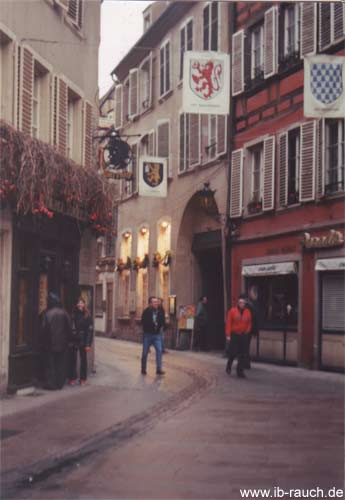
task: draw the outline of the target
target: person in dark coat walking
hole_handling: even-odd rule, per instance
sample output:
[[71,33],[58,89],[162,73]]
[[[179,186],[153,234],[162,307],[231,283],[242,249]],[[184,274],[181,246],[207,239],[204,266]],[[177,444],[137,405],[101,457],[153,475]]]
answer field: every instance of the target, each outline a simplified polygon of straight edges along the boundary
[[150,297],[149,302],[149,306],[144,310],[141,318],[143,329],[143,347],[141,363],[141,373],[146,376],[147,372],[146,370],[147,366],[147,358],[150,346],[153,345],[156,352],[156,371],[157,375],[164,375],[165,373],[162,369],[162,336],[161,331],[166,327],[164,310],[159,307],[159,300],[155,297]]
[[48,303],[47,310],[42,313],[41,324],[41,336],[42,348],[44,359],[44,364],[45,382],[43,387],[50,390],[62,389],[66,378],[66,355],[71,337],[71,324],[70,319],[66,311],[62,308],[59,296],[51,291],[48,295]]
[[77,382],[77,356],[79,350],[80,360],[80,379],[79,381],[80,385],[86,384],[87,378],[87,353],[91,350],[91,346],[93,337],[93,325],[91,315],[84,300],[80,297],[73,315],[73,322],[74,326],[73,330],[72,343],[70,350],[69,384],[74,386]]
[[250,354],[250,344],[252,337],[258,336],[259,330],[259,324],[258,315],[259,317],[257,302],[258,297],[257,288],[254,286],[250,288],[247,300],[246,301],[246,307],[250,310],[252,319],[252,327],[250,332],[247,337],[247,341],[245,354],[244,359],[244,369],[251,369]]

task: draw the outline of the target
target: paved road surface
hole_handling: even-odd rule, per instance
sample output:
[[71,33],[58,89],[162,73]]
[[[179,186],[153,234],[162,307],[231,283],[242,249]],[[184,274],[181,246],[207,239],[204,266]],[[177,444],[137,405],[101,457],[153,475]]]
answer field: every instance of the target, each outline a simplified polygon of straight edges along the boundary
[[105,339],[97,339],[97,375],[91,379],[88,388],[68,388],[58,394],[58,399],[15,415],[9,411],[4,424],[27,430],[4,441],[3,457],[4,479],[9,488],[4,498],[93,500],[128,499],[241,499],[240,488],[270,488],[279,487],[284,490],[302,488],[344,488],[344,379],[342,375],[259,364],[255,364],[245,380],[224,374],[225,360],[215,355],[172,351],[164,357],[166,377],[156,378],[154,362],[150,364],[147,378],[140,375],[140,345]]

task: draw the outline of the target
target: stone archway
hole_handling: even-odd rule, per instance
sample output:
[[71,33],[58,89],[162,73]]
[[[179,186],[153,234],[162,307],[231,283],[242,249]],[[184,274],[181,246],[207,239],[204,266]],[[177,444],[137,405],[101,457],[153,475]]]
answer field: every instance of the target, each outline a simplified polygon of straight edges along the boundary
[[205,294],[209,299],[209,308],[210,324],[207,342],[210,349],[222,349],[224,345],[224,301],[221,232],[221,225],[217,217],[207,215],[201,207],[198,194],[194,194],[187,204],[181,219],[176,245],[175,287],[179,305],[197,303],[200,296]]

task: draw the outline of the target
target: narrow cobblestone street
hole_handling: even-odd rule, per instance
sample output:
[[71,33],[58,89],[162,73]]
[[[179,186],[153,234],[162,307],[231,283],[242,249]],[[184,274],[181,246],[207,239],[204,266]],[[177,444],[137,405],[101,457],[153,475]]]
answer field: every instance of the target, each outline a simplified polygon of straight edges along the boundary
[[2,459],[4,498],[49,499],[200,499],[240,499],[240,488],[322,488],[326,491],[331,487],[344,488],[344,379],[342,375],[259,364],[254,365],[245,381],[226,375],[224,369],[225,362],[220,355],[170,351],[164,358],[165,378],[156,378],[153,352],[146,379],[139,374],[140,345],[100,338],[96,341],[97,371],[85,388],[67,388],[57,393],[38,392],[35,397],[19,397],[2,401],[2,428],[8,432],[2,443]]

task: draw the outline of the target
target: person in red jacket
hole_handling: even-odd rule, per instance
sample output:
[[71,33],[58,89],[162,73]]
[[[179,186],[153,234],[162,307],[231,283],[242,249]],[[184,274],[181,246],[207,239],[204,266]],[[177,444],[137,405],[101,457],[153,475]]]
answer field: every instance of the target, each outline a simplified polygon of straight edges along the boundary
[[244,368],[244,364],[247,342],[247,336],[251,332],[252,326],[252,318],[250,310],[246,306],[246,300],[244,295],[240,295],[236,306],[231,308],[227,313],[226,326],[226,336],[227,340],[230,340],[229,353],[228,361],[226,367],[226,372],[230,375],[233,361],[236,357],[238,358],[237,369],[237,376],[245,379]]

